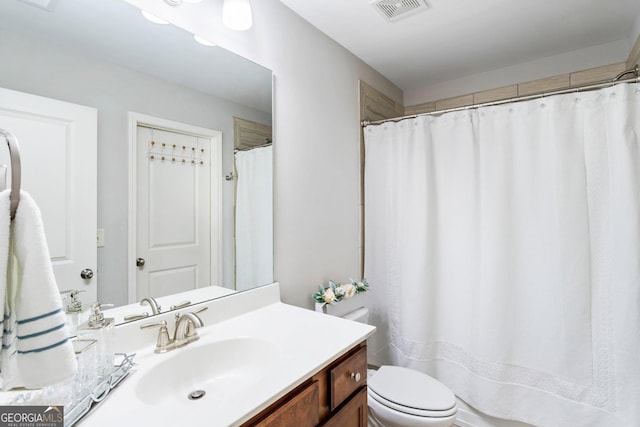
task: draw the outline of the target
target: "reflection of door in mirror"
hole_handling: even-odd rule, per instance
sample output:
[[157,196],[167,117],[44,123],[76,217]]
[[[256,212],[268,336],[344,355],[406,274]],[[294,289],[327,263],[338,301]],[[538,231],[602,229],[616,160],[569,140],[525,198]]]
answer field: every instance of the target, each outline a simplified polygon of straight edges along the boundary
[[221,255],[215,243],[214,232],[222,220],[222,206],[216,198],[221,176],[219,161],[221,149],[219,132],[211,130],[194,131],[193,127],[175,122],[171,124],[155,118],[156,125],[139,122],[136,127],[136,191],[137,195],[136,220],[136,259],[145,260],[136,264],[136,300],[151,296],[155,298],[214,285],[220,285],[222,276]]
[[[0,88],[0,127],[12,133],[17,138],[21,159],[21,188],[31,195],[40,209],[56,281],[60,290],[76,289],[86,291],[87,301],[95,301],[97,297],[96,275],[86,279],[81,277],[81,270],[88,269],[96,273],[96,176],[97,114],[95,109],[79,105]],[[6,148],[0,155],[0,164],[11,164]]]

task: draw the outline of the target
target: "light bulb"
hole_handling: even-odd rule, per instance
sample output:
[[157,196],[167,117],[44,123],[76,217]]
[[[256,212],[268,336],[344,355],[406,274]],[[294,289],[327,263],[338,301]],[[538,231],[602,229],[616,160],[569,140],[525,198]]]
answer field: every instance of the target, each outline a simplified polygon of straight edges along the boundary
[[239,31],[243,31],[249,29],[252,25],[252,15],[251,6],[248,0],[224,0],[223,7],[223,22],[228,28]]

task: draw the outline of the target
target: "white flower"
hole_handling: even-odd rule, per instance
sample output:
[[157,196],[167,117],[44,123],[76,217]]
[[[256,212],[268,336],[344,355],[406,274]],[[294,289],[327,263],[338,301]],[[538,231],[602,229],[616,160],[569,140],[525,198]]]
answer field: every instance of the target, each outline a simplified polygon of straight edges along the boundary
[[352,284],[347,283],[347,284],[342,285],[342,290],[343,288],[345,298],[350,298],[354,295],[356,294],[356,287]]
[[345,295],[345,293],[346,293],[344,288],[343,285],[337,285],[335,288],[334,292],[336,297],[339,298]]
[[332,289],[325,289],[325,291],[323,297],[325,303],[329,303],[329,304],[333,303],[335,299],[335,295]]

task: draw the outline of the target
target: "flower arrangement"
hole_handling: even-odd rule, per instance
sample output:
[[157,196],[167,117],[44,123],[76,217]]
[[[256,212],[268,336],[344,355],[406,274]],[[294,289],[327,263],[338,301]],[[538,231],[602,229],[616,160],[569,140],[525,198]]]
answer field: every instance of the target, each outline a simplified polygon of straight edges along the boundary
[[356,281],[351,278],[349,283],[341,284],[335,282],[331,280],[329,282],[329,287],[326,288],[322,285],[319,286],[319,291],[313,294],[312,297],[316,302],[322,304],[323,306],[327,304],[335,304],[339,302],[350,298],[356,294],[366,292],[369,287],[367,280],[364,278],[360,281]]

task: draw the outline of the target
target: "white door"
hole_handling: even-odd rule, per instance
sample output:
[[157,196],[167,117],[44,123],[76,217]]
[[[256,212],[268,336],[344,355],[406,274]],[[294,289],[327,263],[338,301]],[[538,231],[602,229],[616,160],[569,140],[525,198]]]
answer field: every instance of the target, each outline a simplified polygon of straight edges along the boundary
[[136,264],[136,301],[148,296],[158,297],[217,284],[221,275],[219,259],[218,228],[220,209],[218,182],[221,175],[218,164],[220,145],[219,137],[191,131],[183,125],[175,124],[171,127],[141,123],[136,126],[137,151],[136,156],[136,193],[136,259],[145,260]]
[[[22,167],[22,188],[31,195],[40,208],[51,258],[57,283],[60,290],[76,289],[86,291],[81,297],[84,302],[95,302],[97,298],[96,234],[97,220],[97,189],[96,158],[97,142],[97,111],[93,108],[0,88],[0,127],[14,134],[18,140]],[[8,148],[0,149],[0,164],[10,165]],[[80,278],[83,269],[89,269],[94,273],[91,279]],[[7,184],[9,187],[11,171],[9,166]]]

